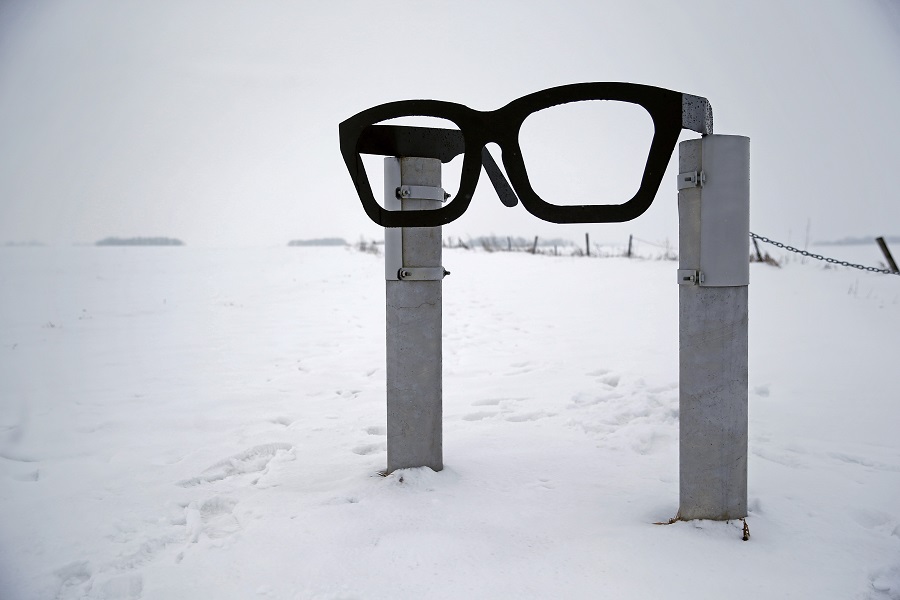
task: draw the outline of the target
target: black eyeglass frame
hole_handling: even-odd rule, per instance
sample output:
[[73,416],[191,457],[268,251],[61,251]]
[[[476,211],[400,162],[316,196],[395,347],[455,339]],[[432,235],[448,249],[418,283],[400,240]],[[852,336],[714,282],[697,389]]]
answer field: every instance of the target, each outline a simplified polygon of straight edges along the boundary
[[[556,223],[592,223],[628,221],[642,215],[652,204],[682,128],[706,135],[713,133],[712,108],[705,98],[653,86],[615,82],[595,82],[564,85],[529,94],[493,111],[478,111],[457,103],[433,100],[412,100],[391,102],[367,109],[340,123],[339,130],[341,152],[366,214],[382,227],[434,227],[449,223],[461,216],[469,206],[482,168],[482,153],[488,143],[495,143],[502,149],[502,161],[512,188],[528,212],[543,220]],[[557,105],[588,100],[606,100],[636,104],[647,110],[653,122],[654,133],[639,188],[631,199],[621,204],[559,206],[545,201],[531,187],[518,139],[521,124],[531,114]],[[460,184],[456,196],[446,205],[436,209],[393,211],[382,208],[375,198],[362,160],[362,154],[435,158],[445,163],[464,153]],[[381,122],[406,116],[434,117],[451,121],[460,130],[379,126]]]

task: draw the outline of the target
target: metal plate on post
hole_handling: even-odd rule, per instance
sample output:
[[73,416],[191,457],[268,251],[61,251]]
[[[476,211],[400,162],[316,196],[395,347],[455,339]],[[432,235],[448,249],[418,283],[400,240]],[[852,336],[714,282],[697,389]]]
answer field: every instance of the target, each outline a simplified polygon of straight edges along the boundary
[[[398,273],[402,266],[402,228],[384,228],[385,240],[385,280],[399,280]],[[401,211],[401,201],[395,192],[400,186],[401,177],[400,170],[400,160],[395,157],[385,157],[384,162],[384,200],[386,210]]]
[[[384,187],[385,209],[397,211],[402,210],[402,204],[419,200],[445,202],[447,195],[442,187],[434,186],[401,184],[401,159],[387,156],[384,160]],[[404,265],[403,252],[404,228],[385,228],[385,279],[389,281],[440,281],[449,273],[442,267],[420,267]]]
[[679,252],[680,270],[697,271],[702,274],[699,283],[691,280],[691,284],[706,287],[744,286],[749,284],[748,236],[749,230],[749,137],[730,135],[709,135],[701,139],[682,142],[680,146],[681,172],[678,177],[680,233]]
[[734,135],[713,135],[702,138],[702,170],[706,175],[702,189],[700,234],[701,240],[699,269],[704,276],[701,286],[740,286],[749,284],[749,252],[748,247],[749,225],[749,137]]

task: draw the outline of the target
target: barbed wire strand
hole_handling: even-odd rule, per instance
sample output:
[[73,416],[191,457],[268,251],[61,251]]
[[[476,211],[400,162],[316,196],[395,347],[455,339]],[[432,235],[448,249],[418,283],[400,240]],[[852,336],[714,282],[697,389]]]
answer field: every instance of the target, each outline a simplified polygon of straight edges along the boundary
[[900,275],[900,272],[894,272],[889,269],[885,269],[851,263],[813,253],[790,246],[750,232],[750,237],[752,238],[801,255],[841,266],[854,268],[870,272],[886,274]]
[[652,242],[633,236],[632,235],[633,240],[639,242],[653,246],[663,249],[670,249],[670,246],[660,244]]

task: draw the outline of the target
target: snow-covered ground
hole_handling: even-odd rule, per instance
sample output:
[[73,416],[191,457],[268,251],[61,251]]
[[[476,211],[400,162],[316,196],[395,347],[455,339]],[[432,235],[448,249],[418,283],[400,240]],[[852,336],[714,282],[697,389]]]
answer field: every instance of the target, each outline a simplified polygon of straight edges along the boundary
[[[444,471],[418,469],[377,476],[385,466],[384,293],[382,258],[344,248],[48,248],[0,248],[0,598],[232,599],[261,598],[729,598],[900,599],[900,400],[897,357],[900,340],[900,279],[793,259],[781,268],[751,265],[749,541],[741,541],[741,523],[694,522],[654,525],[675,515],[678,503],[677,289],[674,262],[445,250],[444,264],[453,274],[444,281]],[[877,249],[822,247],[819,252],[868,263],[878,260]]]

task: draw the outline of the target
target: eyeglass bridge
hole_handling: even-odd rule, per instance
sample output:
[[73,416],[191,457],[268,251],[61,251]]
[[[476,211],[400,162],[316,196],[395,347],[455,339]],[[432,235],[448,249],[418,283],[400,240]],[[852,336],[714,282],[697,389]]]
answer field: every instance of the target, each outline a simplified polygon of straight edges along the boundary
[[[363,132],[358,146],[361,153],[388,156],[404,156],[439,159],[445,164],[465,152],[465,140],[461,131],[451,129],[390,125],[370,125]],[[517,206],[519,200],[512,187],[487,148],[483,147],[481,153],[481,163],[501,202],[508,207]],[[446,200],[451,196],[446,195],[442,198],[416,197],[425,199]],[[410,199],[398,190],[398,199]]]

